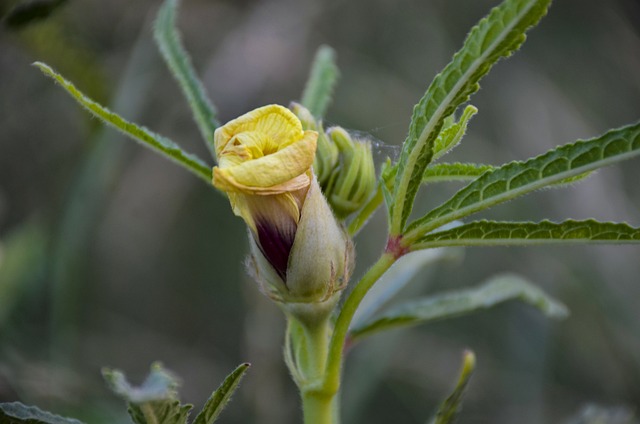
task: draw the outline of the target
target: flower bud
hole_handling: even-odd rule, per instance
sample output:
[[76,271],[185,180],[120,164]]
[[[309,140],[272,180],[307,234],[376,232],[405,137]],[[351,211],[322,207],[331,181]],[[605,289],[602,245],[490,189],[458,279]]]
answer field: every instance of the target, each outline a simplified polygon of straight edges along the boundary
[[251,256],[247,265],[265,293],[285,306],[290,303],[300,304],[335,303],[338,293],[346,284],[351,271],[352,244],[344,231],[336,221],[311,169],[314,158],[318,133],[312,130],[304,130],[301,122],[292,112],[282,106],[270,105],[252,111],[217,129],[215,133],[215,144],[219,165],[213,169],[213,185],[227,193],[235,214],[243,218],[250,229]]
[[324,132],[322,122],[315,119],[308,109],[297,103],[293,102],[289,106],[293,112],[301,121],[304,129],[317,130],[318,132],[317,150],[313,165],[314,172],[321,187],[325,187],[329,180],[334,169],[338,164],[339,151],[337,146],[332,142]]
[[344,219],[364,205],[375,189],[376,183],[375,167],[371,150],[371,143],[367,140],[352,139],[348,132],[340,127],[332,127],[326,132],[330,139],[337,147],[339,152],[339,163],[334,169],[328,182],[324,188],[324,192],[336,215],[340,219]]
[[265,293],[276,300],[285,304],[296,303],[320,303],[328,301],[346,286],[352,269],[353,249],[352,244],[342,227],[337,223],[324,197],[316,180],[313,180],[308,191],[301,210],[301,215],[290,252],[284,274],[278,272],[256,240],[251,238],[251,255],[249,268]]

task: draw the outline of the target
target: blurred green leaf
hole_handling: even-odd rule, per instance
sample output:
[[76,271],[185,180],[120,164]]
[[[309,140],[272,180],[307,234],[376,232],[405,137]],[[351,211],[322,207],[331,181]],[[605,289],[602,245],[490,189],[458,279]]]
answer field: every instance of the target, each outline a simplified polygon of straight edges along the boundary
[[0,329],[16,306],[22,293],[32,286],[33,282],[43,273],[46,260],[46,247],[47,239],[44,229],[37,223],[27,223],[10,233],[0,244]]
[[428,266],[440,261],[456,259],[462,257],[462,250],[454,249],[431,249],[418,252],[412,252],[400,258],[383,276],[372,288],[367,294],[359,306],[352,321],[352,327],[358,327],[365,322],[385,304],[397,295],[414,277]]
[[467,127],[470,120],[478,111],[476,107],[468,105],[464,110],[462,115],[457,122],[453,121],[448,125],[444,124],[440,133],[434,142],[433,153],[433,160],[437,160],[457,146],[466,132]]
[[14,402],[10,403],[0,403],[0,423],[5,424],[83,424],[81,421],[74,419],[58,416],[48,412],[40,410],[39,408],[32,406],[27,406],[19,402]]
[[519,300],[537,308],[550,318],[564,318],[568,313],[565,306],[547,295],[538,288],[520,276],[509,274],[503,274],[495,277],[488,282],[477,288],[449,292],[409,302],[393,307],[370,320],[352,328],[351,335],[355,339],[370,335],[380,331],[443,320],[468,314],[483,309],[487,309],[504,302],[512,300]]
[[43,73],[56,81],[79,103],[95,116],[107,124],[122,132],[147,147],[159,153],[169,159],[182,166],[207,183],[211,184],[212,174],[211,168],[194,155],[185,152],[176,144],[167,138],[154,133],[147,129],[127,121],[123,118],[97,103],[84,95],[71,83],[55,72],[46,64],[39,62],[34,63]]
[[6,26],[12,29],[20,29],[30,24],[47,18],[61,6],[67,2],[67,0],[33,0],[31,1],[25,1],[12,8],[5,17],[4,22]]
[[339,71],[335,61],[335,52],[330,46],[322,45],[317,51],[314,59],[309,77],[304,89],[301,102],[303,106],[307,108],[315,118],[321,119],[324,115],[332,97],[335,86],[339,77]]
[[212,394],[201,411],[196,417],[193,424],[210,424],[214,423],[231,398],[241,381],[244,375],[250,366],[250,363],[243,363],[235,369],[232,373],[227,376],[222,384]]
[[601,136],[590,140],[577,142],[558,147],[542,155],[523,162],[512,162],[486,173],[459,191],[447,201],[410,225],[406,234],[406,241],[414,239],[444,224],[464,217],[479,211],[547,186],[563,182],[591,171],[635,156],[640,154],[640,122],[623,128],[612,130]]
[[475,369],[476,360],[475,355],[472,351],[466,351],[464,354],[462,367],[458,381],[454,390],[441,405],[434,418],[428,423],[433,424],[454,424],[461,410],[463,398],[470,379]]
[[506,0],[500,6],[496,7],[471,30],[461,50],[455,54],[452,60],[441,73],[437,75],[427,90],[424,96],[414,108],[408,136],[404,143],[398,166],[394,192],[394,204],[390,211],[392,224],[390,230],[391,234],[402,234],[406,222],[411,212],[417,191],[421,184],[424,171],[433,158],[435,141],[441,130],[444,118],[450,115],[475,92],[479,89],[479,81],[500,58],[510,56],[525,40],[525,32],[537,23],[546,13],[551,0]]
[[176,13],[178,0],[165,0],[158,13],[154,28],[154,36],[164,59],[175,78],[178,82],[188,102],[200,131],[211,154],[215,159],[214,133],[219,124],[216,117],[216,109],[207,95],[204,87],[193,67],[190,57],[182,45],[180,35],[176,28]]
[[141,386],[137,387],[131,386],[122,372],[116,370],[104,369],[103,375],[110,389],[127,402],[130,415],[135,424],[186,424],[192,405],[181,405],[177,397],[177,390],[178,384],[177,379],[160,365],[157,363],[152,365],[151,372]]
[[428,234],[417,241],[411,248],[419,249],[448,246],[521,246],[551,244],[563,244],[578,243],[582,244],[603,243],[613,244],[634,243],[640,243],[640,228],[635,228],[623,223],[610,223],[591,220],[579,221],[569,220],[559,223],[544,221],[538,223],[524,222],[497,222],[484,220],[468,223],[452,229]]
[[585,406],[573,417],[566,422],[566,424],[638,424],[638,422],[635,418],[635,414],[629,409],[625,407],[606,407],[590,404]]

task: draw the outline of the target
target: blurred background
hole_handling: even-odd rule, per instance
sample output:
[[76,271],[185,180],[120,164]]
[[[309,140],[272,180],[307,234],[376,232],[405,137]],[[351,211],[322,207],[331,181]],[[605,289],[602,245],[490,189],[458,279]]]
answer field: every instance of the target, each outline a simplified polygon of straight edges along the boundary
[[[30,64],[38,59],[51,65],[89,95],[126,117],[169,137],[203,158],[209,158],[186,104],[153,44],[151,25],[160,1],[146,0],[0,0],[0,60],[0,401],[20,401],[98,424],[128,422],[123,404],[105,389],[99,370],[104,366],[120,368],[138,384],[156,359],[182,377],[182,399],[198,406],[240,361],[254,365],[221,421],[228,423],[300,423],[298,397],[280,358],[284,321],[278,309],[261,295],[242,269],[247,247],[244,223],[233,216],[226,200],[185,171],[100,125]],[[404,297],[474,286],[498,272],[519,272],[565,303],[572,312],[568,320],[551,322],[531,307],[515,302],[470,316],[422,327],[376,335],[354,349],[347,362],[343,406],[345,423],[424,423],[451,390],[465,347],[475,350],[479,362],[460,420],[465,423],[534,423],[571,422],[587,403],[615,409],[619,416],[640,407],[640,247],[632,246],[472,249],[420,272]],[[347,0],[183,0],[179,20],[185,44],[224,122],[256,107],[299,99],[316,48],[324,43],[335,47],[342,76],[326,121],[366,133],[377,145],[378,160],[396,154],[408,128],[410,112],[435,74],[446,65],[472,25],[499,2],[494,0],[423,0],[417,1]],[[535,156],[559,144],[590,137],[640,119],[640,4],[635,0],[556,0],[548,15],[530,35],[521,52],[495,67],[471,102],[479,108],[464,141],[446,160],[496,164]],[[482,214],[484,218],[528,220],[576,218],[624,221],[640,226],[640,160],[635,160],[602,170],[574,187],[539,192]],[[357,239],[358,275],[383,251],[385,225],[384,212],[379,212]],[[424,212],[449,196],[457,185],[430,186],[418,200],[415,210]]]

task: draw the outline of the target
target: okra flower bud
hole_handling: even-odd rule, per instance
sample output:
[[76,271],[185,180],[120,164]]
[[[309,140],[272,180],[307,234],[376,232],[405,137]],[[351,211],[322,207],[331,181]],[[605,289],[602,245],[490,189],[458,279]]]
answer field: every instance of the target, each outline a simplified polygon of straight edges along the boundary
[[352,213],[360,209],[372,194],[376,186],[375,168],[371,148],[371,143],[367,140],[353,139],[347,131],[340,127],[333,127],[327,130],[327,134],[332,142],[337,146],[339,153],[339,162],[333,171],[329,180],[324,188],[324,192],[336,215],[340,219],[344,219]]
[[290,108],[293,112],[302,122],[303,129],[317,130],[318,134],[317,149],[313,165],[313,169],[320,185],[324,189],[330,178],[335,167],[338,165],[339,153],[338,147],[329,139],[322,126],[322,122],[315,119],[308,109],[297,103],[292,102]]
[[265,293],[281,303],[317,303],[333,299],[346,283],[351,269],[350,262],[352,254],[351,243],[343,229],[336,221],[319,187],[311,168],[315,156],[318,133],[312,130],[304,130],[300,121],[292,112],[281,106],[271,105],[257,109],[229,122],[215,131],[215,147],[219,165],[213,169],[213,185],[227,193],[234,213],[243,218],[249,228],[251,249],[249,268]]

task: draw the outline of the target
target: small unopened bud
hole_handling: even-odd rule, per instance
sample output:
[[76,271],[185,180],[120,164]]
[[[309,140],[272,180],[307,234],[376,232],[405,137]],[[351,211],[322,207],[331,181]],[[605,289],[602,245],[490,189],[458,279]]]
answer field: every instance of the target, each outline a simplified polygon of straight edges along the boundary
[[343,219],[363,206],[374,190],[376,185],[375,167],[371,150],[371,143],[367,140],[353,139],[346,130],[340,127],[332,127],[327,131],[327,135],[339,151],[339,163],[334,169],[328,182],[324,188],[325,194],[337,217]]
[[323,190],[330,178],[335,167],[338,165],[339,153],[338,147],[332,142],[324,132],[322,122],[315,119],[308,109],[298,103],[292,102],[289,107],[292,112],[299,118],[304,130],[313,130],[318,131],[317,149],[313,165],[314,172]]
[[289,109],[297,116],[301,123],[304,130],[317,130],[317,121],[308,109],[296,102],[290,102]]

